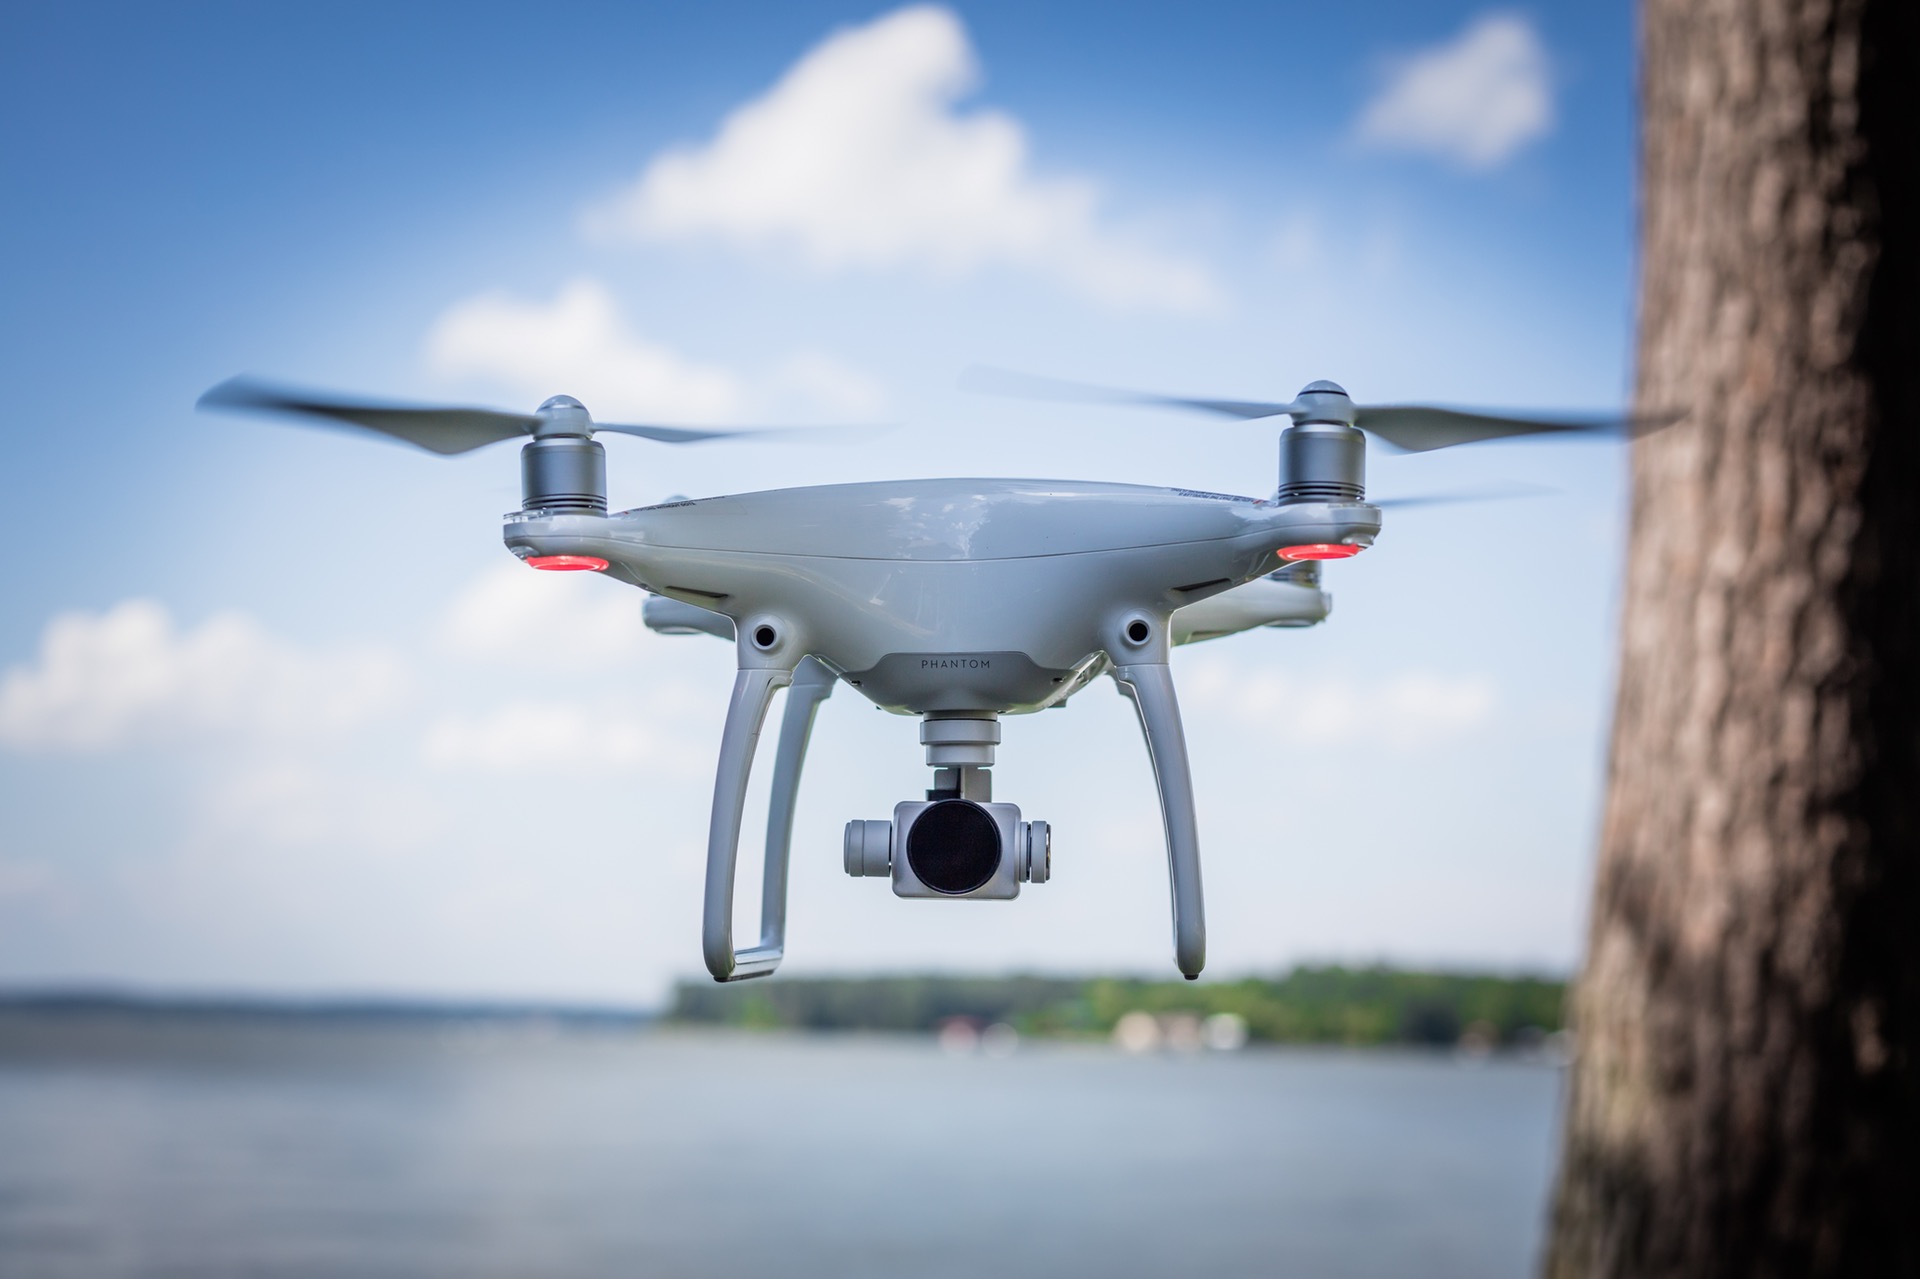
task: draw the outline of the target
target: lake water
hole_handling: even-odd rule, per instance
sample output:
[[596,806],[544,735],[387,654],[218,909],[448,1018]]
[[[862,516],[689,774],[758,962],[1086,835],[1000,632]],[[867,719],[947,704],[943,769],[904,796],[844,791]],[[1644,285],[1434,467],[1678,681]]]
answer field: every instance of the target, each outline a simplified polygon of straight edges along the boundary
[[133,1019],[0,1027],[0,1274],[7,1276],[352,1276],[1358,1276],[1494,1279],[1529,1275],[1541,1242],[1561,1076],[1550,1065],[1412,1054],[1263,1049],[1217,1054],[1129,1056],[1100,1045],[1025,1043],[1007,1057],[942,1053],[931,1038],[814,1037],[650,1031]]

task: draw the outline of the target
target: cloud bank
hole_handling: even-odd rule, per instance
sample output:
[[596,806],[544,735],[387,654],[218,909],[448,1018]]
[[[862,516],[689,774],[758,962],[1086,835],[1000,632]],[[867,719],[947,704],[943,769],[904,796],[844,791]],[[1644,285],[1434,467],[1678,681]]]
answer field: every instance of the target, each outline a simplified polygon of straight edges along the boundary
[[834,34],[801,58],[768,92],[731,112],[708,145],[677,148],[654,159],[629,189],[588,216],[589,228],[612,237],[667,241],[706,236],[746,246],[793,250],[819,270],[913,266],[952,278],[991,264],[1009,264],[1046,273],[1105,303],[1185,311],[1203,310],[1217,303],[1220,292],[1203,266],[1150,247],[1110,224],[1097,185],[1081,177],[1042,176],[1032,169],[1026,130],[1002,111],[958,109],[981,79],[975,55],[961,21],[948,9],[921,4]]
[[1248,670],[1216,654],[1197,657],[1182,674],[1182,698],[1196,708],[1222,715],[1247,726],[1323,742],[1369,741],[1400,749],[1420,748],[1468,735],[1491,722],[1497,701],[1495,686],[1483,676],[1445,676],[1422,672],[1405,672],[1377,682],[1306,681],[1267,669]]
[[438,646],[448,654],[470,660],[496,661],[511,665],[552,661],[574,664],[635,660],[651,637],[641,619],[642,592],[584,574],[560,574],[531,571],[516,561],[499,565],[468,584],[452,598],[439,625]]
[[679,422],[713,422],[737,417],[742,412],[746,393],[735,377],[719,367],[694,362],[629,330],[610,292],[598,282],[583,278],[565,284],[550,303],[521,300],[500,292],[485,293],[454,304],[433,323],[426,340],[426,359],[433,372],[452,377],[476,377],[542,399],[557,393],[573,394],[604,420],[634,419]]
[[523,299],[494,290],[453,303],[430,325],[423,348],[429,370],[445,378],[477,380],[527,401],[525,408],[556,393],[575,394],[600,420],[678,423],[735,423],[748,416],[789,417],[794,411],[860,418],[878,413],[888,401],[885,390],[875,378],[822,351],[797,350],[751,381],[726,367],[695,361],[630,329],[611,291],[598,280],[582,277],[565,284],[549,302]]
[[572,776],[606,773],[630,775],[641,768],[688,779],[700,776],[705,760],[689,761],[685,740],[669,725],[666,732],[655,726],[658,715],[644,715],[633,709],[595,709],[559,700],[520,700],[482,714],[448,716],[433,723],[423,742],[423,759],[433,767],[520,776],[542,771]]
[[1554,123],[1550,63],[1545,48],[1528,20],[1512,14],[1486,14],[1477,19],[1458,38],[1405,59],[1362,113],[1355,130],[1363,142],[1383,148],[1431,154],[1471,170],[1488,170],[1506,161],[1523,146],[1546,135]]
[[149,600],[129,600],[99,614],[69,612],[48,622],[37,662],[11,668],[0,681],[0,744],[24,752],[104,750],[133,743],[176,742],[217,736],[289,740],[339,734],[378,718],[395,700],[404,686],[399,661],[381,652],[315,653],[280,640],[244,613],[223,613],[191,629],[178,628],[164,606]]

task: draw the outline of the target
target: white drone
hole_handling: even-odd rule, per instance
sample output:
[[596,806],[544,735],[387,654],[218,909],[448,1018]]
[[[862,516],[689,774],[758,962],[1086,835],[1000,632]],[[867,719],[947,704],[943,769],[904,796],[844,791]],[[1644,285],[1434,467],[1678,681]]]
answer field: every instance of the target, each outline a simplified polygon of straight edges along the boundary
[[[1003,717],[1058,706],[1101,675],[1110,675],[1138,710],[1158,789],[1169,859],[1175,964],[1191,980],[1204,967],[1205,935],[1194,792],[1168,658],[1170,646],[1264,626],[1309,627],[1329,615],[1318,564],[1366,549],[1381,530],[1381,505],[1364,501],[1365,433],[1405,452],[1528,434],[1632,429],[1626,418],[1513,418],[1421,406],[1358,406],[1333,382],[1314,381],[1288,404],[1141,395],[998,372],[975,371],[972,390],[1177,407],[1248,419],[1283,416],[1278,489],[1266,499],[1174,488],[1054,480],[944,479],[795,488],[666,503],[608,514],[602,431],[680,443],[759,433],[597,423],[576,399],[556,395],[533,413],[343,402],[235,378],[202,396],[202,406],[306,415],[369,429],[448,456],[522,436],[523,509],[505,516],[506,547],[533,569],[594,571],[649,592],[642,617],[656,632],[710,634],[735,642],[738,669],[723,731],[709,830],[703,937],[705,965],[719,982],[769,975],[782,960],[793,805],[816,708],[841,681],[890,712],[918,716],[933,783],[924,800],[900,802],[890,820],[849,822],[843,853],[849,875],[889,877],[898,896],[1006,900],[1050,876],[1050,827],[991,797],[991,772]],[[772,695],[790,687],[777,753],[765,851],[758,944],[736,951],[731,931],[737,850],[751,764]]]

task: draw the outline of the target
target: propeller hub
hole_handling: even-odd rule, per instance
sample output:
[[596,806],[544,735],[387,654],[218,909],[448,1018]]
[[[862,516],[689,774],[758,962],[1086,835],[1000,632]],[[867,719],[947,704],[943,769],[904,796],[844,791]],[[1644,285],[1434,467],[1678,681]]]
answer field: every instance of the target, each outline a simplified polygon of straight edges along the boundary
[[1331,381],[1319,380],[1310,383],[1301,390],[1294,404],[1288,410],[1297,425],[1316,423],[1328,423],[1349,426],[1354,426],[1357,409],[1345,389]]
[[532,433],[538,438],[557,436],[587,437],[592,435],[592,419],[584,405],[575,398],[565,395],[556,395],[544,401],[536,412],[537,421]]

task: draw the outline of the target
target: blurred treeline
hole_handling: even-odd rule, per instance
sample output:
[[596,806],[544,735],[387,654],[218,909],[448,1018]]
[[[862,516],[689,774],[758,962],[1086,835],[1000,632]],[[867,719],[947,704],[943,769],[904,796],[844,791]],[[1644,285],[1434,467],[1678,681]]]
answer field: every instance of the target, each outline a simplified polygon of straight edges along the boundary
[[1126,1012],[1214,1014],[1232,1013],[1244,1018],[1252,1038],[1271,1042],[1363,1045],[1456,1043],[1465,1035],[1505,1044],[1522,1043],[1560,1028],[1565,982],[1539,977],[1411,971],[1381,967],[1299,967],[1283,976],[1214,983],[1093,978],[915,976],[813,979],[795,978],[727,985],[692,980],[677,985],[669,1021],[812,1030],[927,1031],[954,1017],[1010,1024],[1026,1035],[1105,1036]]

